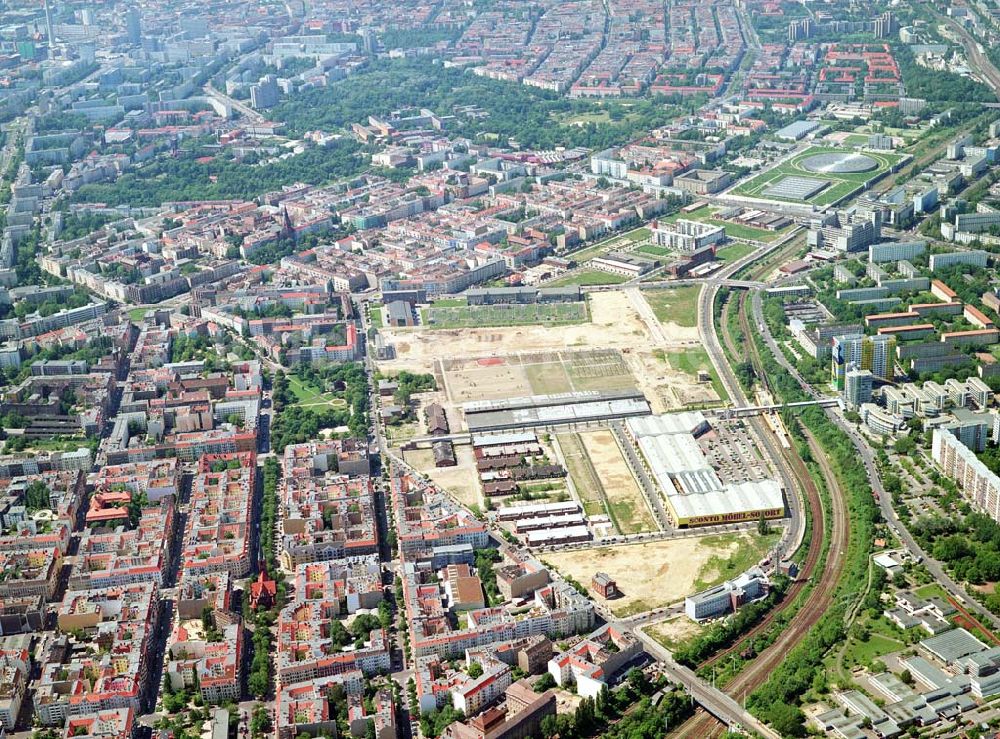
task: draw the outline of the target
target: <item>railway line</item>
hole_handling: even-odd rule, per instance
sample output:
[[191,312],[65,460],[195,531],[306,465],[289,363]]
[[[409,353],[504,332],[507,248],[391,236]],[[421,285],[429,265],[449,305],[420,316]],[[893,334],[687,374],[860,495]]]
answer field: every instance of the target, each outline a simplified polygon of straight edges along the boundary
[[[830,529],[829,547],[818,583],[835,583],[842,575],[850,529],[846,506],[833,471],[812,435],[806,430],[806,438],[819,464],[830,494],[830,508],[825,507],[817,487],[804,463],[796,453],[781,452],[785,462],[791,466],[795,477],[803,483],[805,497],[812,515],[812,526],[807,557],[800,576],[780,605],[746,635],[703,665],[713,665],[736,653],[739,648],[772,626],[777,618],[796,603],[801,592],[815,576],[815,572],[824,553],[823,542],[828,524]],[[835,588],[830,587],[816,587],[809,592],[784,631],[726,685],[725,692],[740,700],[763,684],[792,648],[802,640],[831,604]],[[723,734],[726,728],[714,717],[702,709],[673,735],[683,737],[712,737]],[[740,356],[740,346],[730,332],[726,318],[733,303],[727,303],[721,323],[723,339],[735,356]],[[746,310],[746,293],[737,297],[741,332],[746,337],[753,336]],[[767,385],[757,345],[751,341],[749,356],[759,377]]]
[[[789,587],[782,602],[775,607],[757,624],[729,647],[718,652],[712,657],[701,664],[699,668],[708,667],[719,663],[739,652],[769,628],[779,616],[794,606],[798,597],[815,573],[822,552],[824,531],[821,520],[816,517],[815,513],[822,510],[822,502],[815,484],[797,454],[783,453],[783,457],[797,479],[803,482],[803,491],[808,510],[812,513],[812,523],[806,556],[800,571],[800,575]],[[723,335],[730,348],[736,345],[723,319]]]

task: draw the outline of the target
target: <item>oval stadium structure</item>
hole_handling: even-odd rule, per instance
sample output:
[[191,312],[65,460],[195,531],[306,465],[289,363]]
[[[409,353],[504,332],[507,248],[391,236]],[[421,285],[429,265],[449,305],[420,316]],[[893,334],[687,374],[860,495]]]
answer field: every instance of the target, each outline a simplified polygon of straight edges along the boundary
[[867,172],[878,168],[879,162],[873,158],[860,153],[844,152],[817,154],[809,157],[798,163],[800,167],[808,171],[821,174],[846,174]]

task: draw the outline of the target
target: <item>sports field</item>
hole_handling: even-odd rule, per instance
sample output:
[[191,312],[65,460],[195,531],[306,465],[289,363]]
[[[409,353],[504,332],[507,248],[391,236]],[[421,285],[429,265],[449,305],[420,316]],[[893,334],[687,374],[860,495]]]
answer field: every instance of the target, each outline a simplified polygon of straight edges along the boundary
[[586,301],[565,303],[445,306],[445,307],[432,306],[421,310],[422,323],[429,328],[444,329],[530,325],[556,326],[582,323],[589,320],[589,313]]
[[581,286],[610,285],[620,284],[625,282],[629,279],[622,275],[595,269],[582,269],[570,272],[550,282],[545,283],[545,287],[556,287],[577,285]]
[[[782,163],[733,189],[733,194],[775,200],[783,200],[791,202],[807,202],[818,205],[831,205],[851,195],[856,191],[887,174],[904,159],[906,155],[883,152],[865,151],[863,155],[877,161],[877,168],[869,171],[852,173],[814,172],[804,167],[802,163],[813,156],[828,154],[856,154],[853,149],[846,148],[811,146]],[[787,197],[766,194],[767,189],[788,177],[796,177],[825,182],[823,189],[805,198]]]

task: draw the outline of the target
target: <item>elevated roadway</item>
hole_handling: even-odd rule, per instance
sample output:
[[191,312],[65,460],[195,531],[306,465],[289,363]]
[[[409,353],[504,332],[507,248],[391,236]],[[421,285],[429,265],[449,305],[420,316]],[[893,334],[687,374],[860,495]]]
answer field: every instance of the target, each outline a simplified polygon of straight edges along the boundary
[[732,698],[700,678],[692,670],[674,662],[669,652],[651,637],[640,631],[632,632],[641,640],[647,652],[658,660],[669,679],[684,686],[692,697],[707,711],[733,730],[748,730],[768,739],[780,739],[780,735],[757,719]]

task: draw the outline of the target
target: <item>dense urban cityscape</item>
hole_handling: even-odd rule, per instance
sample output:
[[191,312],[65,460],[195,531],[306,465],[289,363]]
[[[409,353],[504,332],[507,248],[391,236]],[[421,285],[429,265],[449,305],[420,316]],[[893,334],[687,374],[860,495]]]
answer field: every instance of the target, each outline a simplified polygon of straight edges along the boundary
[[662,737],[1000,737],[1000,2],[996,0],[226,0],[0,0],[0,739],[650,739]]

